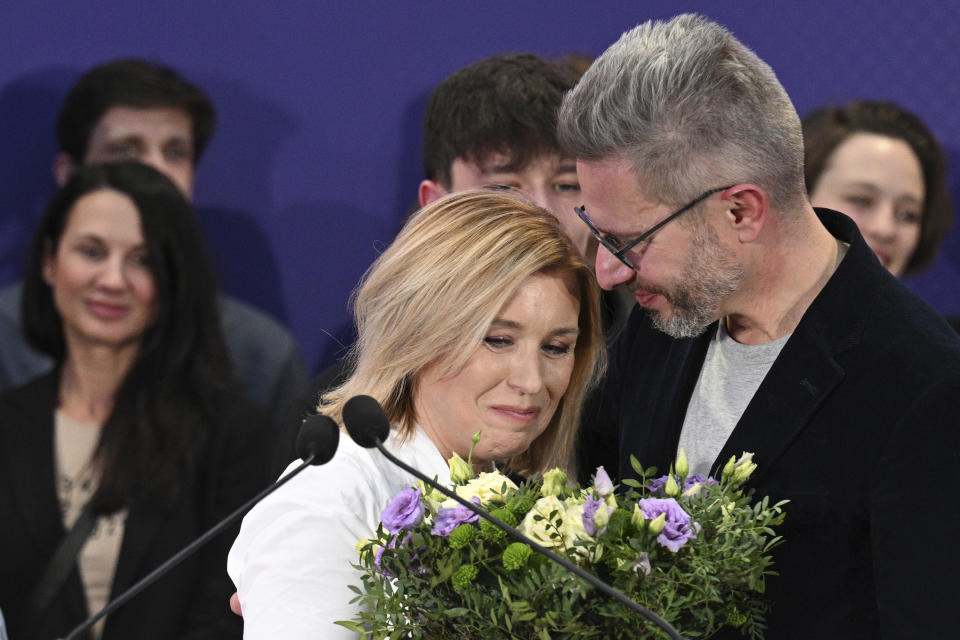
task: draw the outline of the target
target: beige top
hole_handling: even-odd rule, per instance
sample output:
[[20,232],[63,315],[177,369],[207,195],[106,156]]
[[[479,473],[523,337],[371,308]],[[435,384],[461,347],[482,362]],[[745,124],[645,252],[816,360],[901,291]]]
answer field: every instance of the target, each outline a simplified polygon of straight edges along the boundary
[[[95,482],[90,462],[100,434],[100,425],[84,423],[73,420],[58,410],[55,415],[55,461],[56,483],[64,526],[68,531],[77,519],[83,507],[91,497],[95,488]],[[127,510],[98,518],[95,527],[79,553],[78,566],[90,613],[96,613],[104,607],[109,600],[115,571],[122,541]],[[93,630],[94,637],[99,638],[102,634],[105,619],[99,621]]]

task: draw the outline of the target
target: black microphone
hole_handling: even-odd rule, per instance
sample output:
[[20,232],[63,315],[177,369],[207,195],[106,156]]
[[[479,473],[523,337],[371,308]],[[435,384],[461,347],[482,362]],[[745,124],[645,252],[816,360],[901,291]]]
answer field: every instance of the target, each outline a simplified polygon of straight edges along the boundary
[[250,508],[285,484],[308,466],[326,464],[334,455],[339,443],[340,430],[332,419],[324,415],[311,415],[305,420],[298,433],[296,448],[297,455],[303,459],[302,464],[262,491],[147,575],[110,602],[105,607],[72,630],[65,640],[73,640],[85,633],[99,620],[117,609],[163,576],[245,514]]
[[684,640],[677,630],[659,615],[637,603],[625,595],[568,560],[533,541],[516,529],[490,514],[472,502],[465,499],[394,456],[382,444],[389,434],[390,426],[389,421],[378,402],[370,396],[360,395],[349,399],[344,406],[342,414],[345,428],[352,439],[360,446],[366,448],[377,448],[390,461],[448,497],[453,499],[505,532],[583,579],[600,591],[622,603],[630,609],[648,619],[675,640]]

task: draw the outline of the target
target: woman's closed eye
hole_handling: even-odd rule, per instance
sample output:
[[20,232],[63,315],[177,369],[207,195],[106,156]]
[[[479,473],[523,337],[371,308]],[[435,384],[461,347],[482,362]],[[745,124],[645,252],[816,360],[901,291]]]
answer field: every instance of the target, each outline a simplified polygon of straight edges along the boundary
[[572,350],[573,346],[565,343],[555,343],[548,343],[542,346],[542,350],[550,356],[563,356],[569,354]]
[[484,338],[485,344],[494,349],[501,349],[511,346],[515,343],[512,338],[505,336],[488,336]]

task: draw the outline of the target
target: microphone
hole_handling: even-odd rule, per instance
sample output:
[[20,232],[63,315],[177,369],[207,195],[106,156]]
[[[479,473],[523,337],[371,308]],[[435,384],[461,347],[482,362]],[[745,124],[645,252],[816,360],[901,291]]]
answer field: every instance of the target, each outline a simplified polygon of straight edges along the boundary
[[603,593],[613,598],[656,625],[674,640],[684,640],[677,630],[659,615],[637,603],[601,580],[568,560],[533,541],[516,529],[467,500],[395,457],[382,444],[389,434],[390,426],[389,421],[378,402],[370,396],[360,395],[349,399],[344,406],[342,414],[345,428],[352,439],[360,446],[366,448],[377,448],[391,462],[475,513],[517,540],[522,542],[584,580]]
[[334,455],[339,443],[340,430],[332,419],[324,415],[311,415],[305,420],[298,433],[296,448],[297,455],[303,459],[302,464],[259,493],[151,572],[110,602],[105,607],[72,630],[64,640],[73,640],[80,637],[102,618],[116,610],[147,587],[155,582],[244,515],[249,509],[282,486],[309,466],[326,464]]

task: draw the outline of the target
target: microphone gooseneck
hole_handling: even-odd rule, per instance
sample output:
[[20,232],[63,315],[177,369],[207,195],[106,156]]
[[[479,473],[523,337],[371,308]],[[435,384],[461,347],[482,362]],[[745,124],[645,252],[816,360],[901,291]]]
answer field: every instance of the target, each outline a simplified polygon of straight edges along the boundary
[[339,428],[331,418],[321,415],[315,415],[307,418],[298,433],[297,442],[297,452],[303,459],[302,464],[259,493],[222,520],[110,602],[105,607],[72,630],[65,640],[71,640],[82,637],[97,621],[116,610],[147,587],[155,582],[244,515],[250,508],[285,484],[308,466],[320,465],[329,461],[335,453],[339,442]]
[[653,623],[674,640],[685,640],[677,630],[659,615],[637,603],[625,595],[575,564],[533,541],[516,529],[440,484],[396,457],[383,446],[383,442],[389,434],[389,422],[380,405],[372,397],[361,395],[350,398],[344,406],[343,415],[344,425],[348,433],[357,444],[365,448],[377,448],[391,462],[491,523],[515,539],[528,545],[535,550],[584,580],[600,591],[616,600]]

